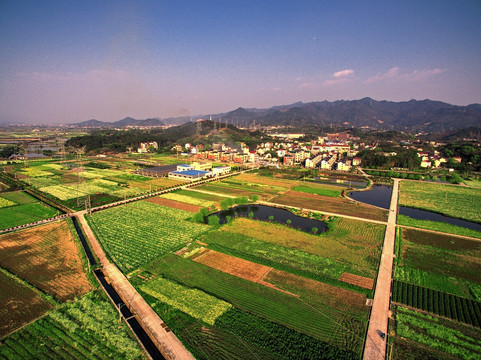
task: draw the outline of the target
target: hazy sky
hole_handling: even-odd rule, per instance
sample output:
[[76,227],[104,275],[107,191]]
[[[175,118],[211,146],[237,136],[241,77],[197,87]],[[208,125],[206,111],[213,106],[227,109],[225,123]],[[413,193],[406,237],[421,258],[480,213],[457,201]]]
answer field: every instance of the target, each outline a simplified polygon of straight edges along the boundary
[[32,1],[0,0],[0,122],[70,123],[92,119],[114,121],[129,116],[139,119],[224,112],[241,107],[267,107],[298,102],[363,98],[368,96],[378,100],[401,101],[426,98],[461,105],[481,102],[481,1],[477,0],[321,1],[261,1],[232,0],[212,1]]

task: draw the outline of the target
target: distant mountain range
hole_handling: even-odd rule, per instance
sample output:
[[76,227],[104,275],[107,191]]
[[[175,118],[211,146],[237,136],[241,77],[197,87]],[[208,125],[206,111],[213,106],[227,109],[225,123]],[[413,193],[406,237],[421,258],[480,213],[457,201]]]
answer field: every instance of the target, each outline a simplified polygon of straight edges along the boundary
[[[481,127],[481,104],[473,104],[466,106],[458,106],[431,100],[412,100],[405,102],[377,101],[370,98],[364,98],[359,100],[342,100],[331,102],[326,101],[305,103],[299,102],[289,105],[276,106],[268,109],[251,109],[239,108],[231,112],[198,116],[196,118],[212,119],[240,127],[259,126],[285,126],[294,127],[331,125],[349,127],[367,127],[377,129],[389,129],[432,132],[441,132],[470,127]],[[102,128],[118,128],[130,126],[154,126],[177,125],[191,121],[191,117],[186,117],[162,119],[157,118],[142,120],[137,120],[129,117],[112,123],[90,120],[72,125],[81,127]]]

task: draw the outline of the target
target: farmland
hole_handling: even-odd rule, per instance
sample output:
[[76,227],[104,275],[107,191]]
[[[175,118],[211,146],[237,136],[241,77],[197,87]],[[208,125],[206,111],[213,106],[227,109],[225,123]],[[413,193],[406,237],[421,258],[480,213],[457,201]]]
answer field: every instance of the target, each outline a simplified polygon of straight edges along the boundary
[[330,212],[338,214],[354,216],[362,218],[384,221],[387,219],[387,211],[374,207],[358,203],[354,203],[344,198],[336,198],[332,197],[293,191],[291,190],[272,198],[270,201],[276,203],[284,205],[326,212]]
[[0,200],[3,205],[0,209],[0,229],[4,229],[37,221],[49,218],[56,216],[58,212],[57,210],[42,203],[38,200],[24,192],[18,191],[0,193]]
[[[481,244],[474,240],[462,239],[447,235],[427,233],[417,230],[403,229],[400,243],[399,258],[394,278],[398,280],[468,298],[476,299],[477,288],[481,285],[479,274],[481,270]],[[425,261],[429,257],[429,262]]]
[[[395,319],[395,330],[394,345],[392,351],[393,359],[402,360],[416,358],[446,358],[450,356],[454,358],[471,360],[478,359],[481,355],[481,331],[470,327],[434,316],[422,314],[397,305]],[[430,347],[428,354],[423,347]],[[427,353],[429,357],[422,356]]]
[[91,290],[92,286],[86,276],[81,258],[80,250],[74,239],[74,235],[67,220],[64,220],[12,233],[8,233],[0,236],[0,267],[4,268],[20,277],[44,292],[55,297],[59,301],[71,300]]
[[468,324],[481,329],[481,303],[479,302],[434,290],[399,281],[394,281],[393,288],[393,294],[392,301],[448,318]]
[[144,201],[139,201],[92,214],[87,217],[90,225],[106,251],[112,259],[124,272],[128,272],[157,257],[182,247],[186,243],[192,240],[192,238],[208,229],[207,225],[193,223],[186,220],[191,217],[192,213],[159,205]]
[[374,277],[377,266],[383,234],[384,226],[366,223],[348,219],[335,219],[331,225],[332,229],[318,236],[305,233],[279,224],[260,222],[243,218],[238,218],[233,222],[223,226],[218,230],[207,233],[201,237],[200,241],[210,244],[214,244],[243,253],[296,268],[303,269],[325,276],[338,279],[344,271],[353,272],[361,276]]
[[113,168],[105,162],[85,162],[81,164],[68,162],[60,164],[48,161],[42,161],[31,163],[29,167],[20,167],[16,169],[17,176],[28,184],[33,186],[48,196],[60,201],[65,205],[74,208],[78,208],[76,198],[91,195],[92,206],[98,205],[165,187],[180,184],[176,180],[165,178],[152,179],[131,173],[134,167],[126,161],[116,160],[118,170]]
[[424,229],[437,231],[451,234],[455,234],[463,236],[481,238],[481,232],[471,229],[437,221],[423,220],[414,219],[410,217],[403,215],[399,214],[397,218],[397,224],[402,225]]
[[453,217],[481,223],[481,189],[460,186],[430,183],[425,183],[410,181],[401,181],[400,190],[399,204],[403,206],[408,206],[441,213]]
[[60,358],[67,359],[142,359],[143,355],[138,344],[130,335],[126,324],[117,324],[118,314],[103,293],[95,292],[85,296],[79,300],[69,304],[50,313],[44,318],[40,319],[3,339],[0,349],[0,357],[7,359],[25,359],[29,358],[48,359]]
[[330,344],[341,346],[352,346],[352,350],[359,351],[362,341],[354,342],[346,341],[353,336],[359,340],[362,332],[362,324],[353,318],[346,318],[346,314],[342,313],[330,308],[328,315],[322,310],[327,308],[318,304],[309,304],[293,296],[278,291],[219,271],[174,255],[168,255],[153,262],[146,268],[151,272],[172,280],[189,287],[202,290],[243,310],[290,328]]
[[[0,338],[26,324],[41,316],[54,307],[51,303],[43,298],[35,289],[22,282],[14,276],[0,269],[0,302],[0,317],[2,320],[0,323]],[[2,348],[0,345],[0,352]]]
[[300,181],[296,181],[270,178],[251,173],[243,174],[211,184],[207,184],[199,187],[199,189],[235,196],[248,196],[256,193],[262,200],[270,201],[277,195],[284,193],[289,190],[297,187],[298,191],[334,197],[338,197],[344,188],[346,187],[311,183],[307,183]]

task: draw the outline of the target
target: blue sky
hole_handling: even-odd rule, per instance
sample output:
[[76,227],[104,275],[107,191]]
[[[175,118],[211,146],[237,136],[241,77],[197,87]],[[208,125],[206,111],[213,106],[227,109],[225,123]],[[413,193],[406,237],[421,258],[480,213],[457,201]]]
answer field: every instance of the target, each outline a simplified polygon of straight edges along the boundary
[[151,117],[189,116],[230,111],[240,107],[267,107],[298,102],[363,98],[368,96],[378,100],[405,101],[412,99],[432,99],[459,105],[481,102],[481,0],[439,1],[261,1],[28,1],[0,0],[0,122],[19,121],[34,123],[67,123],[92,119],[114,121],[129,116],[140,119]]

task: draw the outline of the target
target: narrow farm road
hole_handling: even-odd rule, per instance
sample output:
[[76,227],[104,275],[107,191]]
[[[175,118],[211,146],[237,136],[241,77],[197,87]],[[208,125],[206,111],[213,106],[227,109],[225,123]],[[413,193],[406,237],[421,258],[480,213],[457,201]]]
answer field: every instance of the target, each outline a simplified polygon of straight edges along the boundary
[[392,193],[388,219],[378,274],[373,302],[369,324],[363,359],[366,360],[386,359],[386,347],[389,313],[390,298],[394,252],[394,245],[396,229],[396,223],[399,188],[400,179],[394,179],[394,183]]
[[90,227],[82,214],[78,214],[77,218],[89,242],[94,253],[99,260],[106,277],[130,310],[134,314],[145,331],[167,360],[192,360],[196,359],[192,355],[182,344],[172,331],[166,325],[158,315],[142,297],[130,283],[117,267],[117,266],[109,261]]

